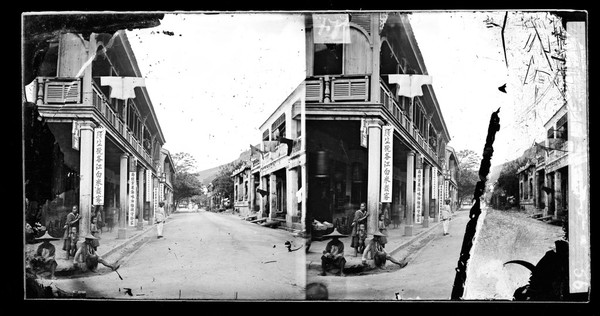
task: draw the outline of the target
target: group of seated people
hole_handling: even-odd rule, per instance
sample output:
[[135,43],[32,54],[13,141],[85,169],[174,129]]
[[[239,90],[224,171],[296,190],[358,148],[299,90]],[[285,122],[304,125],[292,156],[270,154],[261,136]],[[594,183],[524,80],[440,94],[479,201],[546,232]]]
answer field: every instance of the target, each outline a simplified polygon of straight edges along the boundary
[[[76,252],[73,257],[73,265],[76,270],[84,271],[96,271],[99,262],[105,266],[108,267],[114,271],[118,269],[119,265],[109,263],[96,253],[98,245],[98,238],[91,234],[87,234],[84,238],[84,242],[78,245]],[[50,242],[52,241],[61,239],[53,237],[47,232],[41,237],[35,239],[42,242],[38,247],[36,252],[30,262],[32,270],[36,273],[41,273],[50,272],[50,279],[55,279],[55,274],[57,266],[58,265],[55,257],[56,247]]]
[[[336,275],[345,276],[344,271],[346,260],[344,257],[344,243],[338,238],[347,236],[340,233],[336,229],[331,233],[322,237],[331,237],[332,239],[328,242],[321,258],[322,264],[321,263],[322,269],[321,275],[325,276],[329,270],[335,268],[339,269]],[[383,233],[379,231],[373,234],[373,238],[369,241],[364,250],[362,256],[362,264],[367,267],[368,263],[368,260],[372,260],[375,266],[382,269],[384,268],[387,260],[398,265],[402,268],[408,264],[404,261],[399,261],[394,258],[383,248],[382,238],[387,236]]]

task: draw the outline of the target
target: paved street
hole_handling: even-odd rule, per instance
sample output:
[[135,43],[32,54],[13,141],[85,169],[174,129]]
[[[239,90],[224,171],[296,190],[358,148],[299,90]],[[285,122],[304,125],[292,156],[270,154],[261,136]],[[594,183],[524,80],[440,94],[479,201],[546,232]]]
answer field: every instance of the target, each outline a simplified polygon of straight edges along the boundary
[[420,241],[425,244],[413,253],[407,254],[402,251],[392,254],[396,259],[408,255],[409,264],[399,271],[393,263],[387,263],[387,270],[376,274],[356,275],[349,275],[342,277],[332,275],[322,276],[318,275],[318,270],[310,269],[307,276],[307,283],[314,282],[323,282],[328,288],[330,300],[445,300],[449,300],[455,275],[455,269],[459,256],[469,212],[466,208],[454,213],[454,218],[450,223],[450,236],[443,236],[441,225]]
[[[87,298],[148,299],[181,299],[304,300],[305,272],[305,257],[303,251],[289,252],[284,243],[288,239],[298,246],[304,244],[302,239],[293,237],[285,230],[268,228],[241,220],[236,216],[201,211],[192,213],[174,213],[164,229],[165,239],[156,239],[156,232],[151,233],[148,241],[123,260],[119,272],[123,279],[121,281],[116,273],[108,271],[77,278],[58,279],[53,281],[56,286],[65,291],[86,291]],[[131,295],[125,293],[127,288],[131,289]]]

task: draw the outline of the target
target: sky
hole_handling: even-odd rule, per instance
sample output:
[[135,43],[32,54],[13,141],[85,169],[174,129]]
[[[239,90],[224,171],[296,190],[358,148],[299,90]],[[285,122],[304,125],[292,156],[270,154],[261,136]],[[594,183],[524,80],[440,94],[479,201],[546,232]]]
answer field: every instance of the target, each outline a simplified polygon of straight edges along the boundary
[[[172,153],[185,152],[192,154],[198,163],[198,170],[209,169],[232,161],[251,144],[257,144],[261,138],[258,128],[289,94],[305,77],[304,19],[298,15],[269,13],[203,14],[189,13],[167,14],[158,27],[127,32],[166,140],[165,148]],[[451,137],[450,145],[457,151],[470,149],[481,155],[483,151],[490,115],[500,107],[501,130],[496,135],[492,165],[497,165],[520,156],[533,141],[530,137],[523,137],[523,120],[518,119],[523,111],[510,89],[516,76],[511,71],[516,65],[522,68],[522,61],[515,59],[509,68],[504,57],[500,27],[488,27],[486,19],[502,25],[505,11],[455,12],[434,12],[413,12],[409,18],[429,75],[433,77],[433,87]],[[514,47],[521,45],[522,37],[509,37]],[[508,93],[500,92],[497,87],[509,83]],[[536,134],[541,129],[538,121]]]
[[261,138],[259,127],[281,103],[305,78],[304,20],[298,15],[256,14],[166,14],[159,27],[127,31],[127,35],[132,46],[166,141],[165,147],[173,154],[183,152],[193,154],[199,171],[228,163],[239,157],[240,153],[259,143]]

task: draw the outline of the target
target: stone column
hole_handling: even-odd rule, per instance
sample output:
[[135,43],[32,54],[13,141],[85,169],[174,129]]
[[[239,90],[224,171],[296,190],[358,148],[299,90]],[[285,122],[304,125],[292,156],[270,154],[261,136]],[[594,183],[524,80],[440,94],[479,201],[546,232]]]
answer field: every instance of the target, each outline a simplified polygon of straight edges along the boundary
[[[545,216],[547,216],[551,213],[553,213],[553,217],[555,215],[554,208],[554,198],[553,200],[554,195],[553,191],[549,193],[546,193],[546,212]],[[553,174],[547,173],[545,177],[545,186],[551,189],[552,190],[554,190],[554,186],[551,186]]]
[[380,196],[381,174],[380,168],[381,166],[381,123],[379,120],[375,120],[368,123],[368,180],[367,199],[367,211],[369,215],[367,219],[367,233],[371,235],[378,231],[378,216]]
[[412,150],[407,153],[407,167],[406,190],[406,213],[405,236],[413,236],[414,209],[414,174],[415,154]]
[[144,201],[144,190],[145,190],[144,186],[145,168],[142,167],[138,169],[138,185],[137,190],[138,188],[137,199],[137,217],[138,215],[137,228],[138,230],[142,230],[144,225],[143,213]]
[[272,219],[271,220],[275,217],[275,213],[278,207],[277,202],[277,191],[276,184],[277,178],[275,174],[271,173],[269,176],[269,191],[267,197],[268,195],[269,211],[269,219]]
[[125,153],[120,156],[120,175],[119,196],[120,204],[119,202],[118,226],[118,231],[117,238],[122,239],[127,238],[127,221],[126,219],[128,207],[128,159],[129,155]]
[[287,212],[286,219],[289,223],[293,223],[291,216],[297,216],[298,202],[297,196],[296,194],[298,190],[298,167],[287,169]]
[[428,164],[424,163],[423,165],[424,171],[424,182],[423,186],[424,190],[423,196],[424,202],[424,211],[425,209],[422,227],[428,227],[429,222],[430,204],[430,182],[431,166]]
[[261,174],[260,179],[261,183],[261,189],[267,191],[267,195],[260,195],[260,216],[258,217],[262,218],[267,206],[269,202],[270,191],[268,190],[267,190],[268,176],[262,176]]
[[248,183],[249,190],[248,194],[249,204],[249,211],[248,215],[249,215],[253,213],[255,208],[255,200],[256,188],[254,184],[254,174],[250,171]]
[[562,214],[563,209],[562,204],[563,200],[562,193],[562,182],[561,184],[562,175],[560,171],[556,170],[554,173],[554,202],[555,208],[554,219],[557,219],[564,214]]
[[79,236],[82,237],[90,233],[90,225],[92,202],[93,161],[93,130],[92,123],[85,123],[81,126],[80,133],[80,173],[79,196],[79,210],[81,218],[79,222]]
[[301,183],[303,190],[301,205],[302,217],[301,219],[302,227],[305,227],[307,211],[307,198],[308,194],[307,179],[306,167],[306,163],[301,164]]
[[153,191],[154,185],[154,177],[151,172],[150,178],[150,182],[148,185],[148,190],[150,191],[146,192],[146,193],[149,198],[148,197],[149,203],[149,214],[148,218],[149,225],[152,225],[154,221],[154,217],[153,200],[153,195],[154,189]]

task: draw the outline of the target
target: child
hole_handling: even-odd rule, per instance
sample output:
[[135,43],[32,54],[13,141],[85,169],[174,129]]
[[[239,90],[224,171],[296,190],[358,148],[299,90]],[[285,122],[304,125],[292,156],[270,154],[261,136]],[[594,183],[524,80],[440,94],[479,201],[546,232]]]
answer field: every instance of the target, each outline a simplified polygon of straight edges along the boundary
[[77,245],[78,237],[77,228],[75,227],[71,227],[71,230],[68,235],[68,241],[66,244],[66,259],[70,259],[71,256],[75,257],[74,256],[77,250]]
[[358,243],[357,252],[362,254],[365,248],[365,241],[367,237],[367,235],[366,228],[364,224],[360,224],[359,226],[358,235]]
[[379,214],[378,227],[379,231],[385,235],[380,237],[380,244],[381,244],[383,248],[387,242],[387,225],[385,221],[385,215],[383,212]]
[[99,229],[97,225],[98,221],[98,218],[95,216],[94,215],[91,219],[90,230],[91,234],[98,239],[95,239],[91,241],[91,245],[95,248],[93,249],[96,250],[99,245],[99,240],[98,242],[99,237],[99,233],[100,233]]

